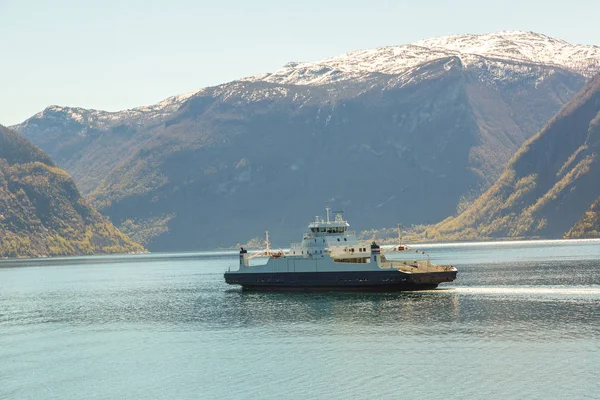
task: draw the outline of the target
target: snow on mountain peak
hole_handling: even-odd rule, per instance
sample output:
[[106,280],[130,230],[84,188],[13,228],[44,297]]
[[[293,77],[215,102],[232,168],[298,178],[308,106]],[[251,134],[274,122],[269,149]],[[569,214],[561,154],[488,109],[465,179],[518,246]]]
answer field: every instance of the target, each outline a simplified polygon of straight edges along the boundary
[[426,47],[432,49],[442,49],[463,54],[470,54],[488,57],[559,66],[569,69],[576,70],[586,73],[588,64],[597,68],[600,66],[600,46],[572,45],[563,40],[555,39],[545,35],[532,32],[516,31],[502,31],[496,33],[476,35],[452,35],[427,39],[416,42],[415,45]]
[[484,58],[556,66],[576,71],[588,77],[600,70],[600,46],[575,45],[537,33],[521,31],[501,31],[488,34],[468,34],[437,37],[418,41],[412,44],[383,47],[373,49],[352,51],[316,62],[295,62],[286,64],[281,70],[244,79],[250,81],[264,81],[281,84],[318,85],[353,79],[366,79],[372,73],[400,74],[423,63],[445,57],[455,56],[460,58],[464,65],[477,64]]
[[142,121],[154,120],[164,118],[176,111],[187,99],[201,92],[206,89],[202,89],[183,94],[172,96],[165,99],[158,103],[152,105],[133,108],[114,112],[76,107],[53,105],[47,107],[19,125],[26,126],[31,123],[35,124],[37,119],[44,118],[60,124],[68,124],[74,121],[81,124],[85,124],[94,127],[99,128],[110,126],[124,118],[128,118],[142,123]]

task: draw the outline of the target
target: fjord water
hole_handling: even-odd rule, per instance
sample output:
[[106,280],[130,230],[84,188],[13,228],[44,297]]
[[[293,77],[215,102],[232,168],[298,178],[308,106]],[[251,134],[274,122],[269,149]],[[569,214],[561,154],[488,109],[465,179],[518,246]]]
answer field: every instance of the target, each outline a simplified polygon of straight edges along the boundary
[[237,262],[237,253],[153,254],[147,255],[7,261],[0,262],[0,399],[284,399],[511,398],[600,398],[600,240],[425,246],[435,262],[456,264],[460,272],[456,281],[432,291],[408,293],[250,293],[225,285],[222,273]]

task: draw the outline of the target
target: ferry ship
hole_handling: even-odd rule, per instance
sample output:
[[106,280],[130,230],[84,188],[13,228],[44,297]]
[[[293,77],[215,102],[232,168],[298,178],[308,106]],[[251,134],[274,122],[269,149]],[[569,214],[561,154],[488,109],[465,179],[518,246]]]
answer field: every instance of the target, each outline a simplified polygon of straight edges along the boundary
[[[251,255],[242,247],[239,254],[239,269],[235,271],[230,270],[223,275],[227,284],[240,285],[243,289],[256,290],[288,291],[297,290],[327,290],[406,291],[435,289],[441,283],[454,281],[457,275],[457,269],[451,265],[436,265],[431,262],[429,256],[424,252],[413,250],[401,244],[384,249],[373,241],[370,245],[361,244],[357,238],[355,232],[349,231],[349,223],[344,220],[341,212],[336,212],[334,218],[330,220],[330,209],[326,208],[326,219],[317,216],[309,225],[309,232],[304,234],[302,242],[291,244],[289,251],[277,250],[271,251],[267,231],[266,250]],[[266,259],[266,263],[257,263],[255,259]],[[399,257],[392,256],[388,253],[399,253]],[[414,259],[416,253],[420,258]]]

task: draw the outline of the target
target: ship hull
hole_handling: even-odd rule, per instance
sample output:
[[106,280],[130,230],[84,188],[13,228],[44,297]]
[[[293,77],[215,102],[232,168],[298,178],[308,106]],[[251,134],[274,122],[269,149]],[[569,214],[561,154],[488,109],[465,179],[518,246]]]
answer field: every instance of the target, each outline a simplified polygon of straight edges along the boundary
[[381,292],[394,291],[410,291],[434,289],[441,283],[453,281],[456,277],[456,271],[437,272],[413,274],[408,274],[395,270],[393,271],[362,271],[316,272],[250,273],[230,272],[225,273],[225,279],[228,284],[239,285],[246,290],[277,291],[377,291]]

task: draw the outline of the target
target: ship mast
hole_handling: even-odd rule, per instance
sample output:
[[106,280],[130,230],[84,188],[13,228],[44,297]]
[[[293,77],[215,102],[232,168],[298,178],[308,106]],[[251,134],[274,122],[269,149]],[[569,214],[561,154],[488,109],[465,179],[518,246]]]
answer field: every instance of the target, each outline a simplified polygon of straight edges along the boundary
[[266,238],[265,242],[266,248],[266,254],[269,255],[271,254],[270,249],[269,232],[267,231],[265,231]]

